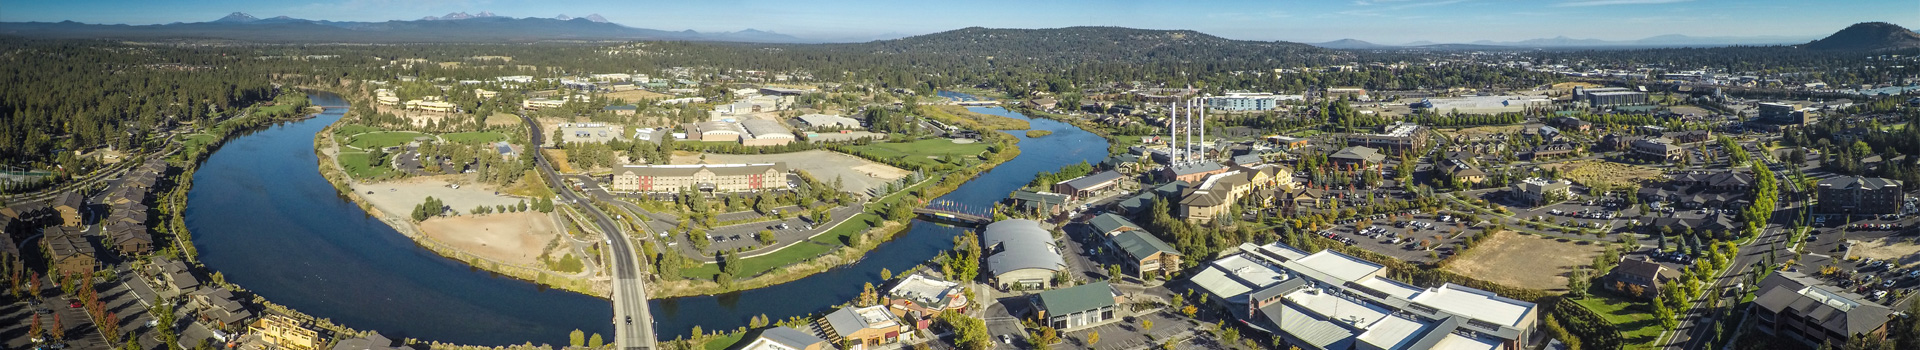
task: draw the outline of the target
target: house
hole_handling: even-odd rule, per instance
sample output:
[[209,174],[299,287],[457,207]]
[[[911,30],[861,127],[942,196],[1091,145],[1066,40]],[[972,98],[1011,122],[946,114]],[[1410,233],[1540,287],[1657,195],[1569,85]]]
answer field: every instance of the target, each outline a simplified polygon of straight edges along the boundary
[[61,275],[90,274],[98,270],[101,266],[100,260],[92,243],[82,235],[78,228],[59,226],[43,229],[41,240],[48,254],[49,265]]
[[127,256],[138,256],[152,253],[152,239],[143,225],[120,222],[115,222],[104,226],[112,247]]
[[1055,273],[1065,270],[1066,264],[1050,232],[1044,229],[1035,221],[1023,219],[1012,219],[995,222],[986,226],[983,235],[982,246],[986,256],[986,268],[994,284],[1002,289],[1023,288],[1046,288],[1052,285],[1052,279]]
[[1371,168],[1379,165],[1385,160],[1385,156],[1379,153],[1377,149],[1361,146],[1352,146],[1340,150],[1328,156],[1329,160],[1338,168],[1343,169],[1360,169]]
[[85,208],[84,195],[80,193],[71,191],[61,193],[50,203],[50,207],[57,213],[60,220],[61,225],[65,226],[74,227],[81,226],[83,218],[81,211]]
[[1754,328],[1764,333],[1802,342],[1812,348],[1827,345],[1837,348],[1856,335],[1874,339],[1885,339],[1888,322],[1898,314],[1894,310],[1843,289],[1823,284],[1820,280],[1796,271],[1777,271],[1761,281],[1750,307],[1750,313],[1756,319]]
[[786,176],[788,169],[785,162],[755,164],[706,164],[684,165],[627,165],[615,170],[610,189],[623,192],[676,192],[686,189],[692,189],[703,193],[744,192],[788,189],[790,185]]
[[232,330],[243,325],[246,320],[253,317],[252,312],[229,290],[219,287],[197,289],[188,293],[191,304],[201,310],[198,314],[200,320],[216,328],[226,330]]
[[1022,190],[1011,193],[1008,200],[1011,207],[1022,212],[1039,213],[1050,216],[1058,214],[1066,209],[1066,203],[1070,201],[1068,196],[1049,192],[1035,192]]
[[253,334],[259,335],[261,342],[275,346],[279,349],[294,350],[313,350],[324,344],[324,339],[320,338],[318,331],[308,327],[299,320],[289,317],[276,314],[269,314],[252,323],[249,327]]
[[1629,257],[1623,257],[1617,266],[1613,268],[1609,274],[1609,279],[1613,282],[1605,284],[1606,288],[1627,295],[1650,299],[1656,298],[1662,291],[1665,283],[1675,280],[1679,277],[1679,273],[1645,257],[1645,255],[1637,258]]
[[744,347],[738,350],[828,350],[832,347],[827,341],[807,332],[783,326],[777,326],[763,330]]
[[828,314],[820,322],[832,342],[844,345],[842,349],[867,349],[895,343],[912,336],[911,329],[897,319],[883,306],[871,306],[862,308],[847,307]]
[[177,260],[168,259],[164,257],[155,257],[148,267],[148,273],[156,277],[160,286],[165,287],[165,291],[180,293],[194,290],[200,287],[200,282],[191,272],[186,264]]
[[1087,284],[1042,292],[1033,297],[1034,301],[1035,318],[1043,320],[1047,326],[1062,331],[1074,331],[1112,322],[1119,320],[1117,303],[1118,295],[1106,280]]
[[110,209],[109,213],[104,221],[98,223],[105,225],[116,223],[123,223],[139,225],[145,225],[148,220],[148,211],[151,209],[146,205],[135,202],[125,202],[110,205]]
[[1510,184],[1509,196],[1514,199],[1531,205],[1538,206],[1572,198],[1571,181],[1534,178],[1529,178]]
[[1095,173],[1060,182],[1053,185],[1052,189],[1053,193],[1066,194],[1071,200],[1085,199],[1117,187],[1125,177],[1116,171],[1109,170]]
[[[370,331],[368,335],[360,337],[341,339],[330,350],[410,350],[413,348],[396,346],[394,341],[381,335],[376,331]],[[815,349],[800,349],[803,350],[817,350]]]
[[1031,108],[1046,110],[1052,110],[1057,106],[1058,102],[1056,99],[1050,98],[1038,98],[1036,99],[1032,99],[1026,102],[1026,105]]
[[1165,277],[1180,269],[1183,255],[1168,244],[1144,230],[1127,230],[1108,237],[1108,245],[1126,256],[1127,262],[1136,272],[1136,277],[1144,279],[1151,274]]
[[890,301],[889,305],[900,318],[913,320],[916,324],[916,329],[923,329],[932,318],[947,310],[965,311],[968,301],[960,284],[915,273],[903,278],[887,291]]
[[1898,180],[1855,176],[1847,177],[1842,176],[1825,179],[1818,182],[1817,187],[1818,203],[1816,209],[1818,213],[1837,214],[1897,214],[1903,206],[1904,196],[1901,190],[1903,182]]

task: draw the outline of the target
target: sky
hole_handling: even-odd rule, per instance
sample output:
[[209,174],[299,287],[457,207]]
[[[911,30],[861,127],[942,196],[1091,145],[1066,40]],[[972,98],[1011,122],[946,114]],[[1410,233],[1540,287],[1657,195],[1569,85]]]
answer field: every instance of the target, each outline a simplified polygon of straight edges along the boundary
[[1882,21],[1920,29],[1920,0],[1230,0],[1148,1],[1022,0],[939,1],[749,0],[571,0],[565,1],[497,0],[0,0],[0,22],[59,21],[112,24],[154,24],[210,21],[237,11],[263,18],[283,15],[314,20],[357,21],[410,20],[456,12],[486,12],[515,17],[584,16],[597,13],[614,22],[633,27],[667,30],[733,31],[751,28],[818,40],[846,41],[931,33],[973,26],[1000,28],[1047,28],[1094,25],[1157,29],[1190,29],[1232,39],[1319,42],[1350,38],[1377,43],[1507,41],[1564,36],[1581,39],[1628,40],[1668,34],[1699,36],[1782,36],[1808,39],[1821,37],[1857,22]]

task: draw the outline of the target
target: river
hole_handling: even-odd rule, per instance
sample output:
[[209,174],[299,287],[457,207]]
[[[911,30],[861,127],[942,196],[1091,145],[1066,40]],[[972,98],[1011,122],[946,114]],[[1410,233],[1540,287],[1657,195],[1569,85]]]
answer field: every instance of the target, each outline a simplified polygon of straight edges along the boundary
[[[356,329],[380,331],[388,336],[477,345],[503,345],[530,342],[565,345],[568,332],[579,329],[611,338],[611,305],[604,299],[563,291],[547,290],[528,282],[499,277],[424,249],[342,197],[320,176],[312,147],[314,134],[340,118],[342,109],[331,109],[312,119],[281,124],[232,140],[211,156],[196,173],[185,215],[201,260],[227,279],[276,303]],[[854,299],[867,282],[880,282],[879,270],[902,271],[932,259],[939,251],[951,249],[951,238],[967,230],[915,220],[913,227],[878,247],[857,263],[776,286],[715,296],[685,297],[651,301],[662,338],[687,335],[696,324],[706,330],[725,330],[745,326],[752,316],[765,315],[775,319],[826,311],[828,306]],[[1064,123],[1031,118],[1032,128],[1053,131],[1052,135],[1030,140],[1020,132],[1022,154],[940,198],[976,207],[987,206],[1027,183],[1036,173],[1083,161],[1097,162],[1107,156],[1104,139]],[[332,94],[316,93],[311,97],[316,105],[346,105],[345,101]],[[977,108],[973,111],[1022,119],[1029,118],[1003,108]]]

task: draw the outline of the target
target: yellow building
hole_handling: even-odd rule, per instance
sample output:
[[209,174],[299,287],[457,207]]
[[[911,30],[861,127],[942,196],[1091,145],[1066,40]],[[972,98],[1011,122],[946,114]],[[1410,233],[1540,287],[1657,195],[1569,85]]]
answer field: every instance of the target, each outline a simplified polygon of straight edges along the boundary
[[260,335],[263,343],[269,344],[280,349],[301,350],[313,350],[321,345],[322,341],[316,330],[306,327],[299,321],[289,317],[274,314],[270,314],[252,323],[250,327],[254,333]]

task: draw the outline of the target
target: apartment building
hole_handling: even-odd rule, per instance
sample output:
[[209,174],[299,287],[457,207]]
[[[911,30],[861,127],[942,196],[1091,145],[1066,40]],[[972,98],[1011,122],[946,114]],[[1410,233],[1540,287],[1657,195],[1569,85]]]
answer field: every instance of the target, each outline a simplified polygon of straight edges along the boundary
[[689,188],[704,192],[738,192],[788,189],[789,185],[785,175],[789,171],[785,162],[756,164],[724,164],[670,165],[628,165],[616,170],[612,177],[611,190],[623,192],[675,192]]

